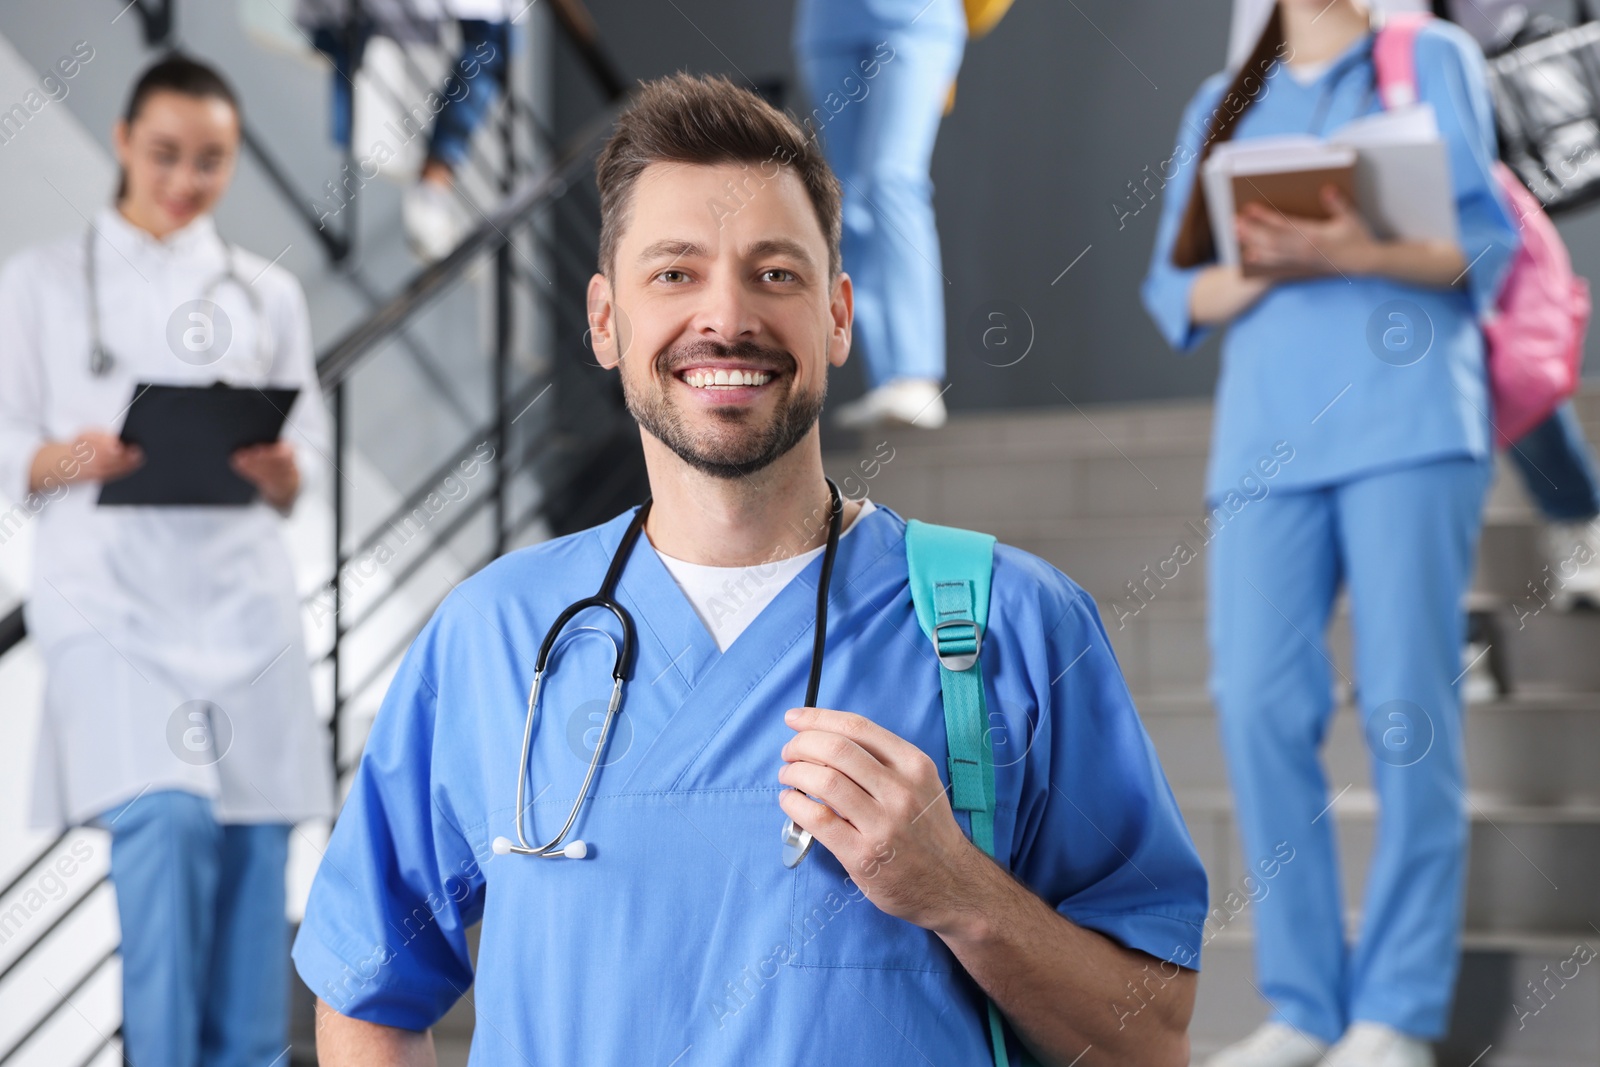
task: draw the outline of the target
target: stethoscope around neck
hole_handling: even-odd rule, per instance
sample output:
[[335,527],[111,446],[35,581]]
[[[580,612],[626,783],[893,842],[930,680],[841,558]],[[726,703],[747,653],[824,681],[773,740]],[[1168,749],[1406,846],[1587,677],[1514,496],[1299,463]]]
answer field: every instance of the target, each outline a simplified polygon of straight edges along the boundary
[[[614,718],[619,711],[635,645],[635,626],[629,613],[615,598],[615,590],[623,569],[641,533],[652,503],[649,499],[639,509],[616,549],[598,592],[571,604],[558,616],[541,641],[530,689],[517,774],[516,807],[516,843],[502,835],[492,839],[493,853],[580,859],[588,857],[588,844],[579,838],[564,844],[601,765]],[[615,655],[612,673],[612,689],[605,718],[583,782],[560,830],[548,841],[537,846],[529,842],[524,827],[525,802],[534,725],[539,711],[539,697],[552,652],[568,623],[580,612],[595,608],[611,611],[622,627],[622,644],[613,643]],[[832,480],[827,480],[832,508],[818,587],[812,655],[804,706],[816,706],[825,644],[828,593],[842,526],[843,507],[840,492]],[[813,845],[812,835],[787,819],[782,831],[783,861],[786,867],[796,867]],[[598,627],[576,627],[573,633]]]
[[[233,246],[223,241],[225,269],[210,281],[201,292],[200,300],[215,304],[214,296],[220,285],[231,282],[244,293],[254,320],[255,352],[256,367],[263,372],[272,365],[272,343],[269,335],[262,297],[252,284],[246,282],[237,271]],[[92,225],[85,231],[84,252],[84,270],[88,308],[89,352],[88,367],[92,376],[104,379],[111,371],[117,360],[104,344],[99,305],[99,281],[95,253],[97,232]]]

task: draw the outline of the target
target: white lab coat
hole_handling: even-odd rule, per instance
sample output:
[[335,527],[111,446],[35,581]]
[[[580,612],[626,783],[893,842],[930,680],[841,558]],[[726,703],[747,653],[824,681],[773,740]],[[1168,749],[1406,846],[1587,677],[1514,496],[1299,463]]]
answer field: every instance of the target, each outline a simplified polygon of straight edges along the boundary
[[[260,293],[265,323],[259,323],[243,290],[231,280],[218,285],[212,297],[232,324],[232,343],[218,361],[200,366],[176,357],[167,337],[171,313],[224,273],[227,251],[208,215],[159,242],[107,207],[94,218],[101,334],[116,363],[104,378],[91,376],[83,232],[19,253],[0,274],[0,507],[0,530],[9,538],[18,522],[37,522],[35,560],[25,619],[45,664],[45,690],[30,821],[42,829],[76,824],[147,789],[181,789],[211,797],[222,822],[295,821],[332,814],[332,786],[325,731],[315,716],[295,583],[279,514],[261,501],[244,507],[97,507],[98,486],[77,482],[45,502],[27,495],[29,460],[46,439],[68,440],[87,428],[119,429],[136,382],[294,386],[301,390],[283,434],[295,446],[304,484],[314,484],[328,465],[327,419],[316,380],[304,294],[291,274],[235,247],[234,270]],[[209,701],[227,721],[197,732],[192,701]],[[270,331],[270,367],[257,363],[257,329]]]

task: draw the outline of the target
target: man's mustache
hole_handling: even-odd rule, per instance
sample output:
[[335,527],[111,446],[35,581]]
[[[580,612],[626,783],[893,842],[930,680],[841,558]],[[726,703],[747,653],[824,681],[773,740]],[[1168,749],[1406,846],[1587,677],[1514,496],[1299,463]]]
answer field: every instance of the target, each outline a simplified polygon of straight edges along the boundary
[[657,364],[662,373],[674,374],[686,367],[717,361],[735,361],[775,373],[792,372],[796,367],[796,359],[784,349],[760,345],[749,341],[730,344],[712,341],[697,341],[667,349],[658,357]]

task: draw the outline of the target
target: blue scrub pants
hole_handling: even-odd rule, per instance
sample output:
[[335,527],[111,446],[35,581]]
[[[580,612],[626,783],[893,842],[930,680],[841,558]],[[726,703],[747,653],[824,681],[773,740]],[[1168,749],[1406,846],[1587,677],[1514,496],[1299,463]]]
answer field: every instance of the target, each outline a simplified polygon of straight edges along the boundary
[[287,824],[218,824],[209,799],[182,791],[151,792],[103,813],[95,823],[112,834],[111,869],[121,928],[125,1060],[134,1067],[267,1067],[287,1062],[289,926],[285,915],[285,869],[290,828]]
[[1554,413],[1516,442],[1507,453],[1521,474],[1525,485],[1546,520],[1556,522],[1579,522],[1600,517],[1600,479],[1596,475],[1580,423],[1569,401],[1558,407]]
[[[1467,834],[1460,691],[1463,597],[1470,583],[1491,465],[1464,457],[1392,469],[1316,490],[1276,490],[1219,522],[1209,548],[1209,632],[1213,658],[1211,685],[1235,798],[1247,872],[1261,872],[1282,842],[1294,850],[1254,907],[1258,983],[1277,1019],[1331,1043],[1355,1020],[1382,1023],[1424,1040],[1445,1034],[1459,957]],[[1356,944],[1346,945],[1331,800],[1350,782],[1327,782],[1317,754],[1334,710],[1333,670],[1324,634],[1341,584],[1348,588],[1355,643],[1356,682],[1379,806],[1377,835]]]
[[[931,159],[948,92],[960,65],[966,39],[937,33],[894,32],[860,43],[829,42],[800,48],[796,57],[814,110],[801,117],[819,133],[826,157],[843,185],[842,261],[855,289],[854,333],[863,345],[869,388],[902,378],[944,379],[945,371],[944,279],[932,201]],[[876,76],[863,76],[877,62]]]

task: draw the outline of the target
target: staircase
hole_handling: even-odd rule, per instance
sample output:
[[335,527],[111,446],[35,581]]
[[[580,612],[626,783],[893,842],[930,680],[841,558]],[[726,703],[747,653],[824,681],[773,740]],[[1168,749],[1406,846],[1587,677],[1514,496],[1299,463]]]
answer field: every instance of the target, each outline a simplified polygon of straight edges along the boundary
[[[244,101],[245,147],[236,184],[217,212],[227,238],[280,261],[300,278],[310,304],[319,378],[333,418],[332,484],[309,484],[288,531],[302,593],[314,687],[333,739],[335,770],[345,785],[400,655],[448,589],[504,551],[606,518],[643,495],[637,439],[609,377],[587,360],[581,293],[594,264],[599,212],[589,172],[622,82],[578,0],[555,0],[518,16],[510,74],[456,187],[476,226],[452,255],[423,269],[403,248],[398,216],[400,190],[416,169],[351,188],[352,160],[371,146],[363,138],[436,88],[454,51],[448,27],[440,47],[375,42],[355,79],[356,143],[342,163],[325,135],[327,71],[279,3],[61,0],[49,9],[19,6],[0,9],[0,82],[26,86],[52,64],[63,33],[95,26],[96,67],[45,117],[59,128],[15,146],[36,154],[4,183],[15,200],[51,207],[46,179],[60,178],[61,218],[25,232],[27,241],[73,229],[109,195],[114,168],[105,161],[103,137],[133,75],[162,48],[176,44],[223,67]],[[119,933],[104,833],[87,829],[42,836],[22,827],[42,675],[36,649],[26,640],[19,600],[33,530],[0,541],[0,717],[13,742],[0,789],[0,1065],[107,1065],[120,1061]],[[575,86],[596,88],[600,109],[558,143],[550,129],[550,72],[561,59]],[[327,827],[310,824],[293,836],[289,876],[291,918],[298,917]],[[294,1038],[278,1063],[314,1063],[309,994],[294,978]],[[472,1017],[466,1002],[439,1029],[439,1063],[465,1064]],[[61,145],[77,145],[80,159],[59,159]]]
[[[1147,729],[1153,738],[1211,880],[1213,915],[1206,946],[1192,1037],[1196,1059],[1243,1035],[1266,1017],[1254,985],[1250,907],[1241,905],[1243,869],[1215,720],[1206,691],[1205,563],[1196,559],[1140,608],[1124,585],[1163,559],[1200,514],[1211,405],[1180,402],[1062,411],[957,416],[940,432],[898,430],[826,441],[828,473],[851,495],[868,494],[907,517],[984,529],[1055,564],[1094,596]],[[1511,694],[1469,704],[1466,712],[1471,838],[1464,961],[1450,1035],[1438,1049],[1443,1067],[1593,1067],[1600,1060],[1600,966],[1568,963],[1579,944],[1600,952],[1600,689],[1600,615],[1558,614],[1527,595],[1527,583],[1542,574],[1537,521],[1514,470],[1503,462],[1489,502],[1472,607],[1513,682]],[[1348,901],[1358,907],[1374,833],[1375,805],[1360,722],[1345,690],[1324,753]],[[1348,616],[1341,606],[1330,629],[1331,652],[1343,675],[1353,676]],[[1577,401],[1590,441],[1600,440],[1600,390],[1590,390]]]

